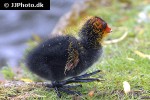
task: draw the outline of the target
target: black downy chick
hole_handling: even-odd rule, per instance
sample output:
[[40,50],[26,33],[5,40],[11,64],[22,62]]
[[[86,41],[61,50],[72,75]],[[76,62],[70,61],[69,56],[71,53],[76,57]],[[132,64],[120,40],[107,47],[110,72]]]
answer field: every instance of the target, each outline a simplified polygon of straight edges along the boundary
[[[56,92],[59,97],[61,96],[59,92],[60,91],[67,92],[65,93],[72,94],[76,94],[81,95],[79,94],[81,93],[69,90],[68,91],[68,87],[72,88],[71,87],[70,85],[65,85],[67,84],[75,82],[75,83],[82,82],[87,82],[98,81],[98,79],[96,78],[85,78],[90,76],[99,72],[99,70],[92,73],[77,76],[86,70],[96,62],[101,55],[102,53],[102,47],[101,43],[103,38],[109,33],[111,32],[111,30],[108,26],[106,22],[102,19],[98,17],[92,17],[84,24],[79,33],[79,35],[80,39],[77,39],[74,37],[66,35],[67,36],[58,36],[48,40],[42,43],[37,47],[30,52],[27,57],[27,65],[30,70],[39,76],[48,80],[52,81],[52,84],[47,85],[47,87],[51,88],[55,88]],[[73,77],[68,79],[65,79],[69,77]],[[76,86],[71,86],[74,87]]]

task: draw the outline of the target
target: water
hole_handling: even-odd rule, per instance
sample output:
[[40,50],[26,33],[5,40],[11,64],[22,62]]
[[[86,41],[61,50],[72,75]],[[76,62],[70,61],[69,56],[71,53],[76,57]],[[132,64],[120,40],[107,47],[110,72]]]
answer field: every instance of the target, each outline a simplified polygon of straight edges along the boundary
[[51,10],[39,11],[22,11],[16,10],[0,11],[0,53],[0,67],[7,65],[7,64],[11,66],[11,67],[15,67],[18,66],[20,59],[22,59],[23,55],[24,52],[27,47],[26,43],[32,36],[32,34],[36,34],[43,38],[47,38],[47,37],[51,32],[56,24],[60,17],[71,9],[71,5],[76,1],[72,0],[61,0],[63,1],[55,0],[51,0]]

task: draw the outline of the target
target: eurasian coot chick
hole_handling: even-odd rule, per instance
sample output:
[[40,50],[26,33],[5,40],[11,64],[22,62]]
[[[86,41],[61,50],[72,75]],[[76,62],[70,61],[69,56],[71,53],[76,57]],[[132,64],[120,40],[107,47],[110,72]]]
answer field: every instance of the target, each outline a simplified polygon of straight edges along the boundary
[[[39,76],[48,80],[52,81],[52,84],[47,85],[47,87],[51,88],[55,88],[56,92],[59,97],[61,96],[59,92],[59,90],[65,92],[69,94],[76,94],[80,95],[80,93],[78,92],[72,91],[67,88],[70,88],[75,86],[65,85],[67,84],[75,82],[75,83],[80,82],[87,82],[98,81],[98,79],[96,78],[85,78],[90,76],[99,72],[99,70],[92,73],[77,76],[86,70],[96,62],[101,55],[102,53],[102,47],[101,43],[103,38],[109,33],[111,32],[111,30],[108,26],[106,22],[102,19],[98,17],[92,17],[84,24],[79,33],[79,39],[76,39],[75,37],[67,35],[65,36],[58,36],[51,39],[49,39],[42,43],[30,52],[27,57],[27,65],[30,70]],[[68,79],[65,79],[69,77],[73,77]]]

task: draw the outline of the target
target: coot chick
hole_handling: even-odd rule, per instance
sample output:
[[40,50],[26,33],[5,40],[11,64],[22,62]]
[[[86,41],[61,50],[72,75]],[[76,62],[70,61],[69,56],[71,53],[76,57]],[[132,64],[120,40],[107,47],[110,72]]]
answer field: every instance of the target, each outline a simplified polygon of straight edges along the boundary
[[[52,88],[56,90],[58,96],[61,97],[61,94],[58,92],[61,91],[65,92],[69,94],[76,94],[80,95],[80,93],[78,92],[69,90],[68,88],[75,87],[77,86],[75,86],[65,85],[70,83],[87,82],[98,81],[98,79],[96,78],[86,78],[88,77],[99,72],[99,70],[92,73],[82,75],[78,75],[80,74],[86,70],[95,63],[102,54],[102,44],[101,44],[104,37],[108,35],[111,31],[106,22],[102,19],[98,17],[92,17],[85,23],[79,32],[79,39],[76,38],[72,36],[67,35],[65,36],[59,36],[49,39],[45,41],[39,45],[29,53],[26,60],[27,60],[27,65],[30,70],[39,76],[48,80],[52,81],[52,84],[47,85],[47,87]],[[70,78],[68,79],[65,78]]]

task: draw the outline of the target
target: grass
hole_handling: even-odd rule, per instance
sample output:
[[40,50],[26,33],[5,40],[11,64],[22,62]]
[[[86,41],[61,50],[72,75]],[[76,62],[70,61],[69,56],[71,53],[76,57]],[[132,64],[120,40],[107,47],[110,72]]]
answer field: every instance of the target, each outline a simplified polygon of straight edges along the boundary
[[[106,20],[113,30],[113,32],[109,35],[108,40],[116,38],[118,38],[127,31],[129,32],[128,36],[123,40],[120,42],[114,44],[104,45],[104,55],[101,60],[100,60],[87,71],[91,72],[98,69],[102,70],[101,75],[101,77],[106,81],[90,83],[86,83],[82,84],[84,88],[77,88],[77,90],[82,92],[81,93],[84,95],[80,97],[70,96],[63,94],[62,100],[71,100],[69,99],[78,100],[82,99],[85,100],[138,100],[142,98],[150,96],[150,59],[144,58],[143,57],[136,54],[135,51],[137,50],[145,54],[149,54],[150,56],[150,43],[149,38],[150,40],[149,30],[150,24],[148,23],[143,23],[145,22],[139,24],[137,21],[139,12],[142,11],[142,8],[147,5],[145,0],[142,1],[138,0],[135,2],[130,2],[132,3],[129,7],[125,8],[123,3],[116,1],[118,0],[113,0],[109,6],[102,6],[95,8],[97,9],[93,8],[88,9],[85,16],[99,16]],[[28,92],[28,94],[32,94],[34,95],[29,95],[29,100],[37,99],[48,100],[57,100],[56,94],[52,91],[47,91],[43,88],[31,87],[34,88],[30,90],[22,88],[17,90],[12,87],[13,88],[5,88],[5,92],[3,91],[4,87],[2,85],[0,88],[0,98],[5,99],[8,97],[17,97],[21,95],[24,97],[26,96],[25,93]],[[130,93],[126,95],[123,90],[123,83],[124,81],[128,81],[130,83],[131,87],[131,93]],[[68,30],[64,32],[71,33],[77,33],[79,29],[78,24],[73,24],[75,25],[71,25],[65,30]],[[92,96],[87,95],[90,91],[94,91],[94,95]],[[82,16],[80,19],[79,17],[79,22],[82,22],[83,18]],[[140,6],[143,5],[145,6]]]

